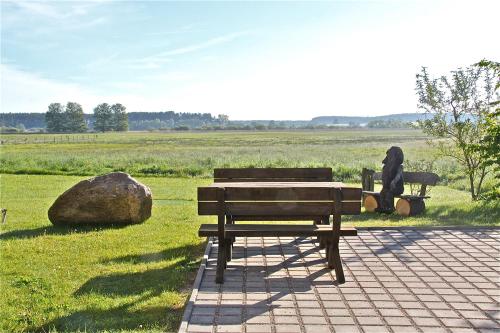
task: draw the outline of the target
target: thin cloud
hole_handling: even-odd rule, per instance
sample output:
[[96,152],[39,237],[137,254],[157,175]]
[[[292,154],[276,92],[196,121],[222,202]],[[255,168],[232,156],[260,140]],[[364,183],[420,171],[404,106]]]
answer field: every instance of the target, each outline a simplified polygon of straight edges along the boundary
[[168,35],[173,35],[191,32],[193,31],[194,24],[188,24],[190,25],[185,25],[178,28],[178,29],[162,31],[151,32],[146,34],[148,36],[152,36],[154,37]]
[[105,56],[92,61],[88,63],[84,66],[87,70],[94,70],[100,68],[101,68],[112,63],[112,61],[118,58],[119,54],[120,53],[116,52],[108,56]]
[[189,45],[189,46],[179,48],[163,52],[156,55],[160,57],[167,56],[172,56],[184,54],[208,48],[217,45],[233,41],[237,38],[249,34],[248,32],[237,32],[213,38],[201,43]]
[[102,4],[107,1],[92,1],[84,4],[80,3],[66,3],[67,6],[54,5],[49,2],[20,1],[19,1],[9,2],[14,4],[21,9],[32,14],[41,16],[53,19],[66,19],[71,18],[77,16],[83,16],[88,14],[91,9]]
[[250,34],[246,31],[241,32],[237,32],[213,38],[203,42],[158,53],[154,55],[130,61],[128,67],[134,69],[156,69],[161,68],[163,64],[168,63],[173,61],[172,57],[173,57],[198,51],[222,44],[230,42],[242,36]]
[[64,14],[59,11],[55,9],[55,7],[46,3],[34,2],[20,1],[14,3],[22,9],[31,13],[52,18],[60,18],[67,17],[68,13]]
[[63,27],[67,30],[78,30],[92,27],[106,23],[109,21],[107,17],[100,17],[90,21],[73,24],[65,27]]
[[149,56],[144,58],[131,60],[127,62],[127,67],[131,69],[156,69],[160,68],[166,63],[172,62],[172,59],[166,58],[158,58]]

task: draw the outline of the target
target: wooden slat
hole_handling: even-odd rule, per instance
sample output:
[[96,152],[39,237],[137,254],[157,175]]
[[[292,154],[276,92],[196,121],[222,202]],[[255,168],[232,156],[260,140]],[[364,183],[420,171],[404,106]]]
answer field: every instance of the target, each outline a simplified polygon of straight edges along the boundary
[[362,190],[361,188],[347,187],[343,187],[341,188],[342,196],[342,200],[345,201],[356,201],[361,200],[362,196]]
[[215,182],[208,187],[218,187],[223,188],[234,187],[257,188],[255,187],[273,188],[279,188],[302,187],[332,187],[337,188],[346,187],[346,185],[341,182],[321,181],[316,182],[304,181],[285,182],[281,181],[263,182],[256,181],[238,182],[232,181],[228,182],[220,183]]
[[[332,200],[329,188],[311,188],[301,187],[279,188],[250,188],[252,187],[243,188],[225,187],[226,201],[294,201],[298,200],[321,201],[325,201]],[[203,201],[213,201],[216,188],[206,187],[204,188],[198,188],[198,200]]]
[[[252,237],[281,236],[285,237],[292,236],[317,236],[321,235],[325,236],[332,235],[333,231],[331,225],[281,225],[277,224],[273,225],[253,224],[233,224],[225,226],[225,237]],[[213,224],[202,224],[199,229],[198,234],[201,237],[217,236],[217,225]],[[343,227],[340,231],[340,236],[357,236],[357,230],[352,227]]]
[[321,218],[321,216],[315,215],[305,215],[283,216],[275,216],[271,215],[263,216],[240,216],[232,215],[231,218],[235,221],[310,221],[317,220]]
[[416,183],[433,186],[439,181],[439,177],[437,174],[428,172],[404,172],[403,175],[403,179],[405,183]]
[[[326,202],[301,202],[300,204],[293,202],[283,202],[279,203],[275,202],[226,202],[226,214],[231,215],[245,215],[250,216],[257,215],[261,216],[272,215],[281,215],[285,216],[296,215],[330,215],[333,209],[333,204]],[[217,215],[216,203],[212,202],[198,202],[198,211],[199,215]]]
[[214,182],[218,183],[233,182],[327,182],[332,180],[328,177],[323,178],[214,178]]
[[355,201],[351,202],[342,202],[342,210],[341,214],[346,215],[359,215],[361,212],[361,201]]
[[[428,172],[403,172],[403,177],[404,183],[424,184],[432,186],[436,185],[440,178],[437,174]],[[377,181],[382,180],[382,172],[375,172],[373,175],[373,179]]]
[[[226,214],[231,215],[262,216],[283,216],[304,215],[325,216],[333,213],[333,203],[329,202],[226,202]],[[216,202],[198,202],[198,215],[217,215],[218,211]],[[357,201],[355,202],[342,202],[342,214],[360,214],[361,202]]]
[[399,198],[413,200],[427,199],[431,197],[430,196],[426,196],[412,195],[400,195]]
[[[267,187],[225,187],[226,201],[302,201],[332,201],[330,187],[289,187],[285,188]],[[198,201],[216,201],[216,187],[198,187]],[[342,196],[345,201],[361,200],[361,188],[352,188],[342,187]]]
[[309,181],[321,180],[322,181],[331,181],[333,176],[331,168],[226,168],[222,169],[214,169],[214,178],[219,179],[246,179],[255,181],[259,181],[261,179],[305,179]]

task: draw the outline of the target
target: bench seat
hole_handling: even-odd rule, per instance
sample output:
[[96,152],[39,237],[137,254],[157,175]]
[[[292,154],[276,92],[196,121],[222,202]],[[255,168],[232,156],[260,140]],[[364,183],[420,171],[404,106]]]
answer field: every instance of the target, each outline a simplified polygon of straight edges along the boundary
[[[225,226],[225,237],[262,237],[271,236],[275,237],[300,236],[324,236],[333,235],[331,225],[309,225],[261,224],[231,224]],[[199,229],[198,235],[201,237],[208,237],[212,236],[216,237],[218,234],[218,224],[202,224]],[[352,227],[342,227],[340,230],[340,236],[357,236],[357,230]]]
[[[422,195],[407,195],[401,194],[403,195],[395,195],[394,198],[399,198],[411,200],[415,200],[426,199],[430,198],[430,196]],[[374,196],[379,196],[380,194],[380,192],[370,191],[362,191],[363,196],[371,195]]]

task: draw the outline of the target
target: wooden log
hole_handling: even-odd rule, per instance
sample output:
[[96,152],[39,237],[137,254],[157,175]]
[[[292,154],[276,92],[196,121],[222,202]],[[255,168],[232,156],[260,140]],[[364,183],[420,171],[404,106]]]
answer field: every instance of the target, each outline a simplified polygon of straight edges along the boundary
[[413,216],[422,213],[425,209],[425,204],[423,196],[422,198],[400,198],[397,202],[396,207],[396,211],[399,215],[404,216]]
[[371,194],[364,194],[364,203],[365,211],[370,212],[375,212],[378,207],[380,207],[380,193],[373,193]]

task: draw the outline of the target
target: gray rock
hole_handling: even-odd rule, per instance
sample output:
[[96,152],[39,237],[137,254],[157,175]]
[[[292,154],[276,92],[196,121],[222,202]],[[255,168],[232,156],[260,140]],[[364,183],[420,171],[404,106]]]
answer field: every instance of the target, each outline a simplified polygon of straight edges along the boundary
[[48,214],[49,220],[55,225],[101,224],[112,224],[117,225],[134,224],[143,222],[151,216],[152,200],[151,190],[146,186],[140,183],[127,174],[120,172],[116,172],[81,181],[60,195],[49,209]]

